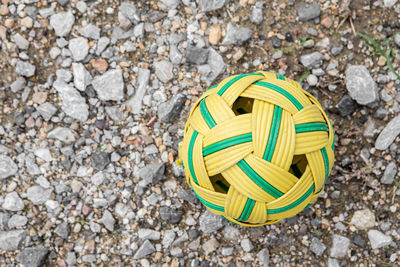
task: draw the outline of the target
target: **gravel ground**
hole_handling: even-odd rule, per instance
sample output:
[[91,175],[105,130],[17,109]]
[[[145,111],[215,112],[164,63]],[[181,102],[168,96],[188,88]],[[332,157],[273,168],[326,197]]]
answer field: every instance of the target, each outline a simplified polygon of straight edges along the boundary
[[[398,166],[400,159],[400,81],[393,71],[399,71],[400,23],[400,3],[394,0],[319,1],[315,3],[301,1],[209,0],[137,0],[132,2],[59,0],[55,1],[21,0],[1,0],[0,12],[0,266],[11,266],[227,266],[400,266],[400,196]],[[313,206],[294,217],[273,225],[255,228],[240,227],[208,212],[186,185],[182,168],[176,164],[178,147],[190,107],[208,87],[228,76],[258,70],[276,72],[302,82],[303,88],[317,97],[330,117],[336,131],[336,161],[324,192]],[[364,33],[382,45],[380,51],[358,33]]]

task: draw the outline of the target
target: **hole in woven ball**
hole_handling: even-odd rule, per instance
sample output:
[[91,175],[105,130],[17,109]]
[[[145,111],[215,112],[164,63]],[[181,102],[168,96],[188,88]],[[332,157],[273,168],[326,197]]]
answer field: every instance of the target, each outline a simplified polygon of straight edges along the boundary
[[221,174],[216,174],[218,175],[212,176],[210,177],[210,181],[211,181],[214,188],[216,192],[225,193],[227,192],[230,186],[230,185]]
[[308,163],[307,159],[305,155],[298,155],[294,156],[292,164],[289,171],[298,178],[300,178],[303,174],[305,171],[306,167]]
[[232,107],[233,111],[234,111],[235,115],[250,113],[252,112],[252,110],[254,99],[245,97],[239,97],[234,103]]

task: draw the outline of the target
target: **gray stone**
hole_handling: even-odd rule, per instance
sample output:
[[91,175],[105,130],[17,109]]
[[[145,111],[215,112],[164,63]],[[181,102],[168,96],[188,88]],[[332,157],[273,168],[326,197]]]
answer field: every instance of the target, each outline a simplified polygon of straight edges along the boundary
[[10,218],[10,215],[8,213],[0,212],[0,227],[8,227],[8,222]]
[[21,77],[19,77],[10,85],[11,90],[15,93],[19,91],[25,87],[26,83],[26,82],[25,78]]
[[56,47],[52,47],[49,52],[49,54],[52,59],[56,59],[61,53],[61,52],[60,48]]
[[380,181],[383,184],[393,184],[394,180],[395,175],[396,177],[397,171],[397,165],[393,162],[391,162],[386,166],[385,171]]
[[105,109],[106,112],[109,116],[114,122],[118,122],[122,120],[123,116],[122,112],[120,110],[119,106],[106,106]]
[[97,233],[101,231],[101,225],[98,224],[92,221],[91,221],[89,225],[90,228],[92,232]]
[[157,231],[150,229],[139,229],[138,232],[138,236],[140,239],[147,240],[160,240],[161,233]]
[[[134,34],[134,29],[131,29],[126,31],[122,29],[122,28],[118,26],[114,26],[113,31],[111,35],[111,37],[118,40],[120,39],[124,39],[134,37],[135,33]],[[102,55],[104,58],[104,53]]]
[[176,120],[179,116],[182,109],[185,103],[186,99],[185,95],[179,94],[177,95],[172,97],[169,101],[162,103],[158,106],[158,117],[161,121],[166,122],[172,122]]
[[0,180],[7,178],[16,174],[18,170],[18,168],[17,166],[11,158],[5,155],[1,155],[0,153]]
[[249,252],[253,250],[254,247],[250,239],[248,238],[244,238],[246,239],[242,239],[240,243],[241,246],[245,252]]
[[338,258],[345,257],[347,254],[348,249],[350,244],[350,240],[348,238],[335,234],[332,237],[332,246],[330,250],[330,257]]
[[223,219],[221,216],[213,214],[208,210],[207,210],[199,217],[200,230],[207,234],[210,233],[216,232],[218,230],[223,227]]
[[340,267],[338,260],[333,258],[329,258],[328,260],[327,267]]
[[124,85],[122,73],[122,69],[113,69],[115,70],[110,70],[106,72],[101,76],[97,76],[93,79],[92,84],[98,95],[99,99],[106,101],[111,100],[116,100],[114,101],[122,100],[124,96]]
[[66,36],[69,34],[74,23],[75,19],[73,14],[69,11],[67,12],[63,12],[55,14],[50,17],[50,25],[52,26],[55,31],[56,35],[61,37]]
[[353,243],[361,248],[365,248],[366,246],[366,242],[361,235],[357,234],[356,233],[353,239]]
[[15,43],[19,49],[25,50],[29,48],[29,41],[24,38],[23,36],[18,33],[16,33],[16,34],[12,36],[12,38]]
[[114,225],[116,221],[112,215],[110,211],[106,210],[103,213],[103,215],[101,221],[106,228],[107,229],[112,232],[113,230],[114,232]]
[[217,10],[223,7],[227,4],[228,4],[230,0],[199,0],[199,6],[201,11],[203,12],[207,12]]
[[229,225],[225,227],[223,232],[224,236],[225,239],[230,240],[237,240],[239,238],[240,234],[239,230],[235,227]]
[[64,239],[68,239],[69,233],[70,231],[69,226],[67,222],[63,222],[57,226],[54,231],[54,233],[58,235],[60,237]]
[[180,0],[162,0],[162,3],[168,7],[168,8],[172,9],[176,9],[178,6],[180,2]]
[[371,246],[372,249],[377,249],[388,246],[392,241],[392,237],[388,236],[387,236],[383,233],[377,230],[369,230],[368,232],[368,236]]
[[20,60],[16,63],[15,72],[18,74],[25,77],[32,77],[35,73],[35,69],[36,69],[35,65],[30,64],[29,62],[21,61]]
[[318,68],[322,65],[323,60],[323,56],[321,53],[317,52],[313,52],[311,53],[302,55],[299,60],[302,65],[309,69]]
[[332,47],[331,52],[333,56],[336,56],[340,54],[340,53],[343,49],[344,48],[340,46],[338,47]]
[[147,165],[139,170],[138,177],[139,179],[144,180],[145,185],[151,184],[155,184],[162,180],[164,177],[165,167],[165,163],[153,163],[148,165]]
[[140,21],[140,13],[139,11],[133,3],[129,2],[122,2],[119,8],[119,10],[122,14],[122,15],[133,23],[135,24],[136,23],[139,21]]
[[176,236],[175,232],[172,230],[165,230],[164,234],[164,238],[163,238],[162,242],[161,242],[164,247],[165,248],[169,248],[169,247],[172,243],[174,240]]
[[52,104],[48,102],[45,102],[37,107],[37,110],[41,116],[42,116],[45,121],[49,121],[52,117],[57,111],[57,108]]
[[57,0],[57,3],[64,7],[65,6],[71,1],[69,0]]
[[15,230],[6,232],[0,230],[0,250],[5,250],[10,251],[17,250],[20,246],[27,235],[27,232],[24,230]]
[[27,216],[23,216],[21,215],[16,214],[12,216],[8,222],[8,228],[11,229],[18,227],[20,227],[24,226],[28,222],[28,218],[25,217]]
[[141,247],[138,249],[134,256],[134,259],[140,259],[146,257],[146,256],[151,254],[155,252],[156,250],[152,244],[149,240],[145,240]]
[[187,48],[186,57],[186,62],[188,63],[203,64],[207,62],[209,51],[207,48],[201,48],[193,46],[191,46]]
[[297,13],[300,21],[308,21],[313,19],[319,17],[320,13],[320,8],[319,4],[300,4],[297,8]]
[[88,41],[87,39],[82,37],[77,37],[79,38],[74,38],[69,41],[69,45],[68,47],[72,54],[75,61],[80,61],[84,59],[88,55],[89,47]]
[[51,190],[49,189],[44,189],[43,187],[35,185],[28,188],[26,194],[28,199],[35,205],[39,205],[43,204],[48,200],[50,199],[51,195]]
[[212,238],[205,242],[202,246],[203,249],[206,255],[207,255],[217,250],[219,246],[219,243],[215,237],[212,237]]
[[2,205],[2,208],[6,210],[13,211],[21,211],[24,207],[24,203],[23,201],[16,192],[12,192],[10,193],[9,193],[5,196],[4,201]]
[[173,209],[172,208],[163,206],[163,207],[160,208],[160,217],[162,220],[168,222],[166,223],[176,224],[180,222],[182,218],[183,212]]
[[169,57],[172,64],[177,65],[181,63],[183,57],[182,56],[182,55],[176,46],[177,45],[170,45]]
[[251,22],[258,25],[262,23],[264,17],[263,14],[263,3],[261,2],[257,2],[252,9],[251,12],[250,18]]
[[363,65],[349,65],[346,70],[346,87],[352,99],[354,99],[358,104],[365,105],[372,103],[378,100],[378,89],[376,84],[366,67]]
[[62,110],[69,116],[80,121],[86,121],[89,114],[87,105],[84,98],[78,93],[78,91],[64,82],[59,80],[56,80],[53,85],[60,95],[62,102]]
[[336,106],[339,112],[342,117],[345,117],[351,114],[356,110],[357,106],[356,102],[353,100],[352,100],[350,96],[346,94],[340,99]]
[[394,40],[396,45],[400,48],[400,33],[396,33],[398,34],[395,34]]
[[163,83],[167,83],[169,81],[173,78],[173,71],[172,73],[173,66],[170,61],[163,60],[154,63],[155,73],[159,80],[163,82]]
[[87,4],[83,1],[80,1],[76,3],[76,7],[78,11],[82,13],[86,12],[87,8]]
[[390,7],[389,8],[394,6],[397,2],[399,0],[384,0],[383,3],[384,1],[384,6],[386,7]]
[[259,260],[262,264],[263,267],[268,267],[269,265],[269,252],[267,248],[263,248],[265,249],[261,249],[257,254],[257,256]]
[[202,73],[201,79],[205,81],[206,81],[207,85],[210,86],[218,76],[224,72],[226,68],[226,65],[222,57],[218,52],[211,48],[210,47],[208,58],[207,65],[205,65],[199,66],[199,73],[200,71],[200,67],[205,66],[207,66],[207,71]]
[[18,262],[25,266],[30,267],[36,267],[43,266],[46,257],[48,253],[48,249],[40,245],[38,246],[25,248],[19,253],[18,254],[16,258]]
[[47,148],[39,148],[34,151],[35,156],[41,159],[42,160],[49,162],[53,160],[52,156],[51,155],[50,150]]
[[223,247],[222,246],[221,251],[222,256],[228,256],[232,255],[234,248],[232,247]]
[[134,36],[134,37],[139,38],[143,38],[144,34],[144,23],[140,23],[136,25],[133,30]]
[[110,43],[110,39],[107,37],[101,37],[97,42],[96,55],[100,55],[109,44]]
[[100,37],[100,28],[94,25],[89,23],[83,27],[82,28],[80,32],[82,36],[86,37],[87,38],[98,40]]
[[242,44],[251,38],[254,32],[250,29],[245,27],[235,26],[233,23],[229,22],[227,26],[226,33],[226,34],[221,44],[222,45],[240,45]]
[[379,150],[384,150],[388,148],[393,142],[400,133],[400,115],[398,115],[398,116],[392,119],[385,127],[379,135],[375,143],[375,148]]
[[56,127],[56,128],[52,130],[47,134],[47,138],[50,138],[57,139],[63,142],[68,144],[74,142],[75,140],[75,138],[72,130],[68,128],[64,127]]
[[92,263],[96,261],[96,256],[93,254],[87,254],[82,257],[82,261],[88,263]]
[[147,89],[150,77],[150,70],[146,69],[142,69],[140,68],[138,72],[137,85],[137,89],[135,94],[128,102],[127,100],[127,105],[131,108],[131,112],[134,114],[140,114],[142,109],[143,99]]
[[57,79],[61,80],[67,83],[71,81],[72,77],[72,73],[68,70],[64,69],[59,69],[57,70],[56,71],[56,75]]
[[101,185],[103,182],[105,178],[105,177],[103,173],[104,172],[99,172],[95,174],[91,177],[91,179],[92,183],[97,186]]
[[105,169],[110,162],[110,157],[109,153],[104,152],[100,151],[101,152],[96,152],[91,155],[91,166],[96,170],[101,171]]
[[72,68],[74,79],[74,84],[77,89],[81,91],[85,91],[86,87],[92,82],[92,77],[83,64],[79,63],[72,63]]
[[55,7],[51,6],[47,8],[43,8],[39,10],[39,12],[40,16],[46,19],[47,18],[55,13],[54,8]]
[[65,260],[69,267],[70,266],[74,266],[76,263],[76,257],[74,252],[67,252],[66,260]]
[[355,212],[352,218],[350,223],[359,229],[364,230],[371,228],[375,226],[375,215],[371,210],[367,209],[362,209],[364,210],[359,210]]
[[314,237],[313,237],[311,241],[310,248],[310,249],[316,256],[320,257],[326,249],[326,245],[319,240],[318,238]]
[[307,82],[310,86],[314,86],[317,85],[318,81],[318,79],[315,75],[311,74],[310,75],[309,74],[307,78]]
[[198,199],[195,195],[193,191],[191,190],[180,190],[177,195],[180,198],[185,200],[190,203],[195,204],[197,204],[199,200]]

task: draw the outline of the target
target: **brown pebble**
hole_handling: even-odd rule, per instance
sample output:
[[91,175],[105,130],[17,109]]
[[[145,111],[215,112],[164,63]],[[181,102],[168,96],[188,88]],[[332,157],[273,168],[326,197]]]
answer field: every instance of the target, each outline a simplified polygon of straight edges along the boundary
[[90,62],[94,69],[96,69],[98,72],[103,73],[107,70],[108,66],[108,64],[106,60],[102,59],[103,60],[91,60]]
[[321,20],[320,24],[326,28],[330,28],[332,26],[333,22],[334,21],[330,18],[332,17],[325,17],[325,18]]
[[378,60],[377,65],[380,66],[385,66],[386,64],[386,58],[385,57],[381,55]]
[[11,28],[13,28],[15,23],[14,24],[14,20],[11,18],[7,18],[4,23],[4,26],[10,29]]
[[21,25],[22,26],[27,28],[31,28],[33,25],[33,19],[27,16],[28,17],[23,18],[20,23]]
[[0,8],[0,15],[3,16],[7,15],[9,14],[9,10],[7,5],[1,5]]
[[32,97],[33,102],[39,104],[43,104],[46,100],[48,95],[47,92],[35,92]]
[[25,122],[26,127],[29,128],[33,128],[35,124],[35,121],[33,117],[31,115]]
[[82,214],[86,216],[91,212],[91,208],[89,206],[85,205],[83,205],[82,210]]
[[209,40],[210,44],[214,45],[218,45],[220,41],[222,36],[221,29],[220,25],[213,25],[213,26],[209,28]]

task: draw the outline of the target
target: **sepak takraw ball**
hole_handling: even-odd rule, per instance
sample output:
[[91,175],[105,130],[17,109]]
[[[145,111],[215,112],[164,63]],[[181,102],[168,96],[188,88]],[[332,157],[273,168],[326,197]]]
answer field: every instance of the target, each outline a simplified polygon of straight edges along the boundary
[[332,126],[318,101],[310,94],[302,89],[300,84],[279,74],[264,72],[258,72],[232,76],[207,90],[196,103],[191,111],[185,127],[184,137],[179,146],[179,157],[184,169],[187,182],[201,202],[212,212],[223,216],[230,221],[247,226],[257,226],[274,223],[295,215],[313,203],[322,191],[334,161],[334,131]]

